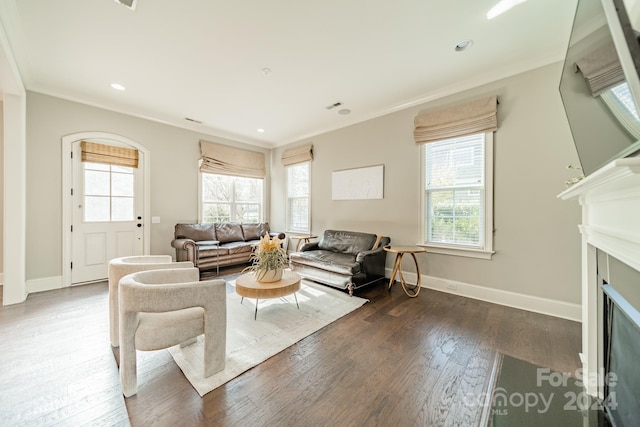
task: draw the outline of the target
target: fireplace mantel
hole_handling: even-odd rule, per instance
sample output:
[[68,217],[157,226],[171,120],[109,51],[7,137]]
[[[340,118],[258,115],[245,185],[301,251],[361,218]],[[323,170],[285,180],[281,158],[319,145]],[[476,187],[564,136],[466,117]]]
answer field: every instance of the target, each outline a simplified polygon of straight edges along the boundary
[[598,294],[596,249],[600,249],[637,270],[640,271],[640,158],[632,158],[616,159],[563,192],[558,197],[564,200],[577,199],[582,207],[582,219],[579,228],[582,235],[582,349],[583,373],[588,376],[585,384],[587,392],[592,395],[601,395],[603,382],[597,377],[602,368],[599,364],[601,349],[598,344]]

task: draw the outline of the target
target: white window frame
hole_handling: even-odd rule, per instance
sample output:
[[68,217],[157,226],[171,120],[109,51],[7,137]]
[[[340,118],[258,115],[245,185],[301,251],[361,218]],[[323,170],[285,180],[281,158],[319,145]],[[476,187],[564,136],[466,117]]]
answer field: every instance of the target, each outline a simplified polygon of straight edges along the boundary
[[[631,95],[629,86],[625,81],[616,86],[607,90],[600,95],[605,104],[624,127],[630,133],[637,139],[640,139],[640,125],[637,108]],[[621,97],[620,93],[624,84],[626,87],[628,96],[632,101],[628,104],[626,103],[624,98]]]
[[485,132],[485,151],[484,156],[485,160],[484,217],[484,247],[478,248],[455,244],[438,244],[425,242],[426,229],[427,229],[425,190],[426,168],[426,143],[421,146],[421,178],[420,191],[421,209],[420,216],[421,230],[420,239],[417,245],[426,248],[428,252],[442,254],[483,259],[490,259],[494,253],[493,246],[493,160],[493,132]]
[[[204,203],[202,198],[203,182],[203,177],[204,173],[199,170],[198,177],[198,223],[204,223],[203,209]],[[262,179],[262,194],[259,211],[259,216],[258,223],[265,222],[264,212],[265,206],[265,179]],[[233,216],[234,211],[235,213],[234,206],[235,202],[231,202],[230,212]],[[234,178],[247,178],[245,177],[228,175]],[[229,222],[238,222],[231,218]],[[233,194],[235,198],[235,191],[232,191]],[[208,174],[211,175],[220,175],[218,174]],[[259,177],[254,179],[260,179]]]
[[[311,177],[311,161],[306,161],[308,162],[299,163],[289,166],[285,166],[286,184],[285,210],[286,220],[286,232],[294,234],[311,234],[311,184],[312,186]],[[307,219],[308,229],[304,230],[298,229],[292,229],[290,222],[290,206],[289,188],[290,184],[289,179],[289,168],[301,165],[301,164],[307,164],[308,171],[309,193],[307,194],[308,206]]]

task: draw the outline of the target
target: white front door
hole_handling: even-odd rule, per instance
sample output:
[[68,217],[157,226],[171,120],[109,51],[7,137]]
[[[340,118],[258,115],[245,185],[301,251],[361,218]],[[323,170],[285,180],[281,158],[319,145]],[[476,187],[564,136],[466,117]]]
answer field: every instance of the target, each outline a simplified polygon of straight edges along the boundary
[[[72,245],[71,284],[76,284],[107,279],[108,263],[112,258],[143,254],[144,248],[143,175],[144,160],[140,159],[138,168],[87,162],[81,162],[80,140],[73,143],[72,228]],[[139,151],[139,157],[144,155]]]

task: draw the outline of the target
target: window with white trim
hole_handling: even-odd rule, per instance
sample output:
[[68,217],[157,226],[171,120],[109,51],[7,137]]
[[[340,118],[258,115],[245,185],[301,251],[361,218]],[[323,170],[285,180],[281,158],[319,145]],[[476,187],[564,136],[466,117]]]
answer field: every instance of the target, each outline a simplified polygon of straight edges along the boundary
[[640,117],[634,100],[627,82],[625,81],[601,93],[600,97],[617,119],[633,137],[640,140]]
[[493,167],[493,132],[488,132],[427,143],[423,145],[424,173],[424,188],[423,243],[432,252],[489,259],[492,253],[493,217],[492,185]]
[[286,227],[287,231],[291,232],[306,233],[310,233],[310,162],[304,162],[285,167],[287,175],[287,186]]
[[202,172],[201,177],[201,222],[205,223],[222,222],[253,223],[262,222],[263,214],[263,192],[264,180],[262,179],[212,174]]

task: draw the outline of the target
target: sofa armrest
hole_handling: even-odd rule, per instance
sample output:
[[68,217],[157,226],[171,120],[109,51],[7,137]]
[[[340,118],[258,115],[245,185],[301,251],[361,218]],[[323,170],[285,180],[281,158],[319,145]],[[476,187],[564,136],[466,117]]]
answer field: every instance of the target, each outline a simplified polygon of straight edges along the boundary
[[194,240],[190,239],[174,239],[171,243],[172,247],[177,248],[175,249],[188,250],[190,246],[194,249],[196,244]]
[[365,258],[368,257],[376,255],[374,254],[384,253],[386,258],[386,252],[385,252],[383,247],[378,247],[377,249],[359,252],[356,256],[356,262],[360,263],[364,262]]
[[312,242],[304,243],[301,247],[300,245],[299,251],[301,252],[313,250],[317,250],[319,249],[318,244],[319,242],[315,241],[317,242]]
[[385,266],[387,253],[381,245],[378,249],[359,252],[356,256],[356,262],[360,263],[364,272],[367,277],[385,277]]
[[180,262],[183,261],[191,261],[196,267],[199,265],[197,253],[198,253],[195,241],[191,239],[185,239],[174,239],[171,243],[172,247],[176,248],[176,261]]

